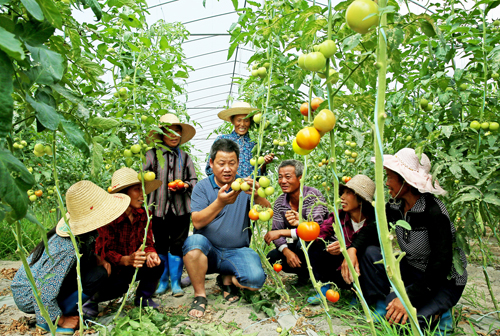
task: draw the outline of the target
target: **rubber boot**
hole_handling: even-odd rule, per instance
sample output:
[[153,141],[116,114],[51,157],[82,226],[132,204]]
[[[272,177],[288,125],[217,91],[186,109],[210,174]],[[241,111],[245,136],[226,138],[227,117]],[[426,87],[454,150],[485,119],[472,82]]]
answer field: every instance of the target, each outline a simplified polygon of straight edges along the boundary
[[168,255],[168,266],[170,274],[172,293],[174,297],[180,297],[184,295],[184,292],[181,287],[180,282],[182,274],[183,268],[183,260],[181,257],[172,255],[170,252]]
[[168,257],[167,255],[159,254],[159,258],[164,262],[165,268],[164,266],[164,271],[159,281],[159,285],[154,294],[157,295],[161,295],[165,293],[169,288],[169,274],[168,261]]
[[444,313],[442,315],[440,318],[438,328],[436,335],[444,336],[445,335],[452,332],[453,328],[453,318],[451,312],[451,308]]
[[[309,304],[314,305],[319,305],[321,302],[321,298],[319,293],[314,296],[308,298],[307,301]],[[321,287],[321,291],[324,296],[326,296],[326,293],[329,288],[330,290],[330,285],[326,284],[328,285],[324,285]]]
[[384,319],[385,321],[385,316],[387,313],[385,300],[378,300],[375,304],[374,310],[372,313],[373,318],[375,323],[381,323]]

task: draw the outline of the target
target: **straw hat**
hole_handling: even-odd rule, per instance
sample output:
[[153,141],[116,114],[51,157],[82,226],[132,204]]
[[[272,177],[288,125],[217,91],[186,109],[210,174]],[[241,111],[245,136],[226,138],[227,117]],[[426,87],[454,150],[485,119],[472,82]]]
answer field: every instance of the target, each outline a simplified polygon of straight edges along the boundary
[[243,102],[234,102],[231,108],[222,111],[218,113],[218,117],[223,120],[230,122],[232,122],[231,121],[230,117],[234,115],[244,114],[248,114],[259,109],[252,107],[249,103]]
[[[430,160],[426,154],[422,154],[420,162],[413,148],[403,148],[394,155],[383,155],[383,166],[401,175],[406,182],[417,189],[422,193],[430,193],[438,195],[443,195],[447,192],[441,188],[437,180],[432,184],[432,175],[430,174],[431,166]],[[375,158],[373,156],[370,161],[375,162]]]
[[351,179],[345,184],[340,184],[340,188],[341,192],[344,188],[348,188],[354,191],[358,195],[365,200],[372,203],[375,191],[375,184],[370,178],[365,175],[359,175],[355,176]]
[[[130,204],[130,197],[126,195],[111,195],[101,188],[89,181],[84,180],[76,183],[67,190],[66,197],[67,215],[68,223],[73,234],[78,235],[92,231],[110,223],[124,213]],[[57,234],[62,237],[69,237],[68,228],[63,217],[58,223],[56,229]]]
[[[138,184],[142,184],[138,177],[138,173],[134,170],[130,168],[124,167],[113,173],[112,180],[112,191],[109,193],[113,194],[126,188]],[[162,181],[158,180],[148,181],[150,182],[145,181],[145,189],[146,195],[156,190],[162,185]]]
[[[180,144],[184,144],[193,138],[196,133],[196,131],[194,127],[190,125],[185,123],[181,123],[176,115],[171,113],[169,113],[160,117],[159,123],[158,127],[162,128],[163,127],[171,125],[178,125],[182,127],[182,132],[180,142]],[[145,141],[149,144],[155,139],[162,141],[162,137],[157,131],[153,130],[149,132],[149,133]]]

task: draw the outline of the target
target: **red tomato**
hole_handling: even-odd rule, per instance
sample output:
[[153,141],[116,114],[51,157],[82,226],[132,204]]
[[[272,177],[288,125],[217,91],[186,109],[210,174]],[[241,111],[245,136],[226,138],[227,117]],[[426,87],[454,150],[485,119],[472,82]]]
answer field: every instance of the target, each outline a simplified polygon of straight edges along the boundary
[[34,191],[36,192],[34,193],[37,197],[41,197],[43,195],[43,191],[41,190],[36,190],[38,191]]
[[277,272],[280,272],[282,269],[282,265],[277,263],[273,265],[273,269]]
[[346,179],[345,183],[346,181],[346,183],[351,180],[351,177],[346,177],[345,181]]
[[305,241],[311,241],[316,239],[319,235],[320,231],[320,227],[318,223],[314,222],[302,222],[297,228],[297,235],[302,239]]
[[336,291],[332,289],[328,289],[330,290],[327,290],[326,295],[327,300],[334,303],[338,301],[339,299],[339,293]]
[[308,105],[310,105],[306,102],[305,102],[301,105],[300,109],[300,113],[305,116],[308,116]]
[[249,218],[252,220],[258,220],[259,218],[259,212],[255,209],[251,209],[249,212]]
[[169,188],[176,189],[177,187],[177,182],[173,181],[171,182],[169,182],[168,185]]
[[177,184],[177,188],[180,189],[184,188],[184,182],[182,181],[178,181]]
[[296,137],[297,145],[302,149],[307,150],[311,150],[313,149],[319,144],[320,140],[320,135],[317,129],[313,127],[306,127],[304,128],[298,132]]

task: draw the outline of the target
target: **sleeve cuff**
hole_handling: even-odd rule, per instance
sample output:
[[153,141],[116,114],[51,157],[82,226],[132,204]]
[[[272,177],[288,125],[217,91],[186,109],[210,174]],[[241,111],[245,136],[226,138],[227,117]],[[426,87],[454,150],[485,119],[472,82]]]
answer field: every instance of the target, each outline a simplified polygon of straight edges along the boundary
[[285,247],[286,249],[288,247],[287,244],[284,244],[280,246],[279,245],[278,251],[282,253]]
[[298,240],[298,239],[297,232],[296,234],[297,229],[291,229],[291,236],[294,240]]

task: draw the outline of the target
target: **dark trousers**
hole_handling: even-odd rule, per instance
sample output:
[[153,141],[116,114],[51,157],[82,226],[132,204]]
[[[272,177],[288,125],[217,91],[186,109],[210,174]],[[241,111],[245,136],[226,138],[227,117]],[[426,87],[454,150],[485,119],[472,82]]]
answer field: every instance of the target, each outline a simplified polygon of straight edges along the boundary
[[[131,266],[113,266],[112,269],[111,275],[103,286],[99,290],[95,298],[95,300],[100,302],[114,299],[123,295],[128,289],[134,273],[135,272],[135,268]],[[160,265],[152,268],[147,267],[146,264],[140,268],[137,274],[136,281],[140,281],[139,285],[136,292],[136,297],[142,297],[147,298],[151,297],[154,293],[164,269],[163,260]]]
[[307,268],[307,264],[301,247],[299,239],[298,241],[292,243],[288,243],[288,248],[298,256],[301,262],[301,267],[295,268],[288,265],[286,257],[277,249],[271,250],[267,255],[270,264],[272,265],[280,260],[283,267],[283,272],[297,274],[299,278],[299,281],[305,281],[309,278],[309,274]]
[[[385,300],[386,305],[390,303],[396,296],[395,292],[390,293],[390,284],[383,264],[373,264],[382,259],[380,247],[374,246],[369,246],[364,255],[360,260],[360,271],[361,275],[359,279],[363,294],[368,304],[373,304],[379,300]],[[437,289],[431,292],[423,303],[416,305],[418,321],[422,329],[433,327],[432,323],[434,316],[442,314],[455,305],[459,300],[465,287],[457,285],[453,279],[446,282]],[[416,281],[423,277],[423,272],[409,265],[403,258],[400,265],[402,278],[406,288],[410,286]]]
[[[77,315],[78,296],[74,293],[78,291],[76,265],[70,269],[68,274],[64,279],[57,297],[57,300],[62,310],[64,315]],[[107,270],[102,266],[93,265],[86,267],[82,264],[81,271],[81,279],[83,296],[88,298],[95,294],[106,282],[108,278]]]
[[153,217],[153,228],[152,226],[155,242],[155,248],[158,254],[167,255],[169,252],[173,255],[181,257],[183,256],[182,251],[182,247],[188,236],[190,223],[191,214],[176,216],[170,209],[164,217]]
[[334,282],[339,288],[350,289],[352,285],[348,285],[343,279],[339,268],[344,260],[343,254],[333,255],[327,252],[323,243],[318,243],[314,242],[310,247],[308,251],[311,264],[315,278],[323,283],[330,282]]

